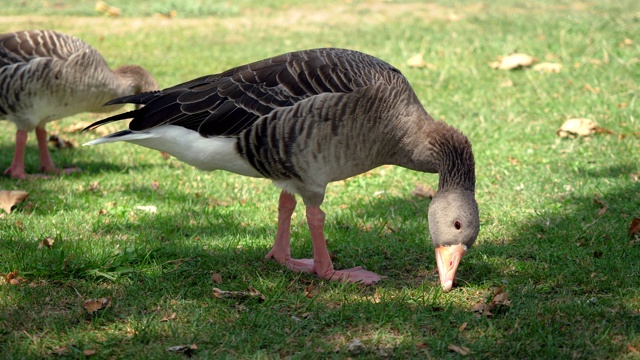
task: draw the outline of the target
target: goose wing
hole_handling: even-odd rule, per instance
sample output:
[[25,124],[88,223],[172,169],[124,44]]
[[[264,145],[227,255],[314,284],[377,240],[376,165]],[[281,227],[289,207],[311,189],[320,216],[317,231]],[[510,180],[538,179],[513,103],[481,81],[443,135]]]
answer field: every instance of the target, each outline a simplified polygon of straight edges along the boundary
[[135,132],[167,124],[181,126],[197,132],[203,137],[224,136],[236,136],[263,116],[279,108],[291,106],[307,98],[323,93],[346,93],[362,87],[382,81],[390,81],[389,72],[399,75],[399,71],[383,61],[359,52],[341,49],[316,49],[285,54],[231,69],[215,75],[205,76],[156,92],[138,94],[115,99],[107,104],[131,103],[145,106],[140,109],[101,120],[86,128],[91,129],[116,120],[132,118],[129,128]]
[[0,68],[11,65],[28,62],[35,59],[48,58],[67,60],[73,55],[87,48],[86,44],[77,38],[52,31],[30,30],[10,33],[0,34]]

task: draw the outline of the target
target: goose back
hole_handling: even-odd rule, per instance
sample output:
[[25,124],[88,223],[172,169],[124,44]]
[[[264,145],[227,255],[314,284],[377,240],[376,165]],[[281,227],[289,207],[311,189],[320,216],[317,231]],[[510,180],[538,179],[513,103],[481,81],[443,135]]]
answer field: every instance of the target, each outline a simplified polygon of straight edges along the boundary
[[[143,91],[154,90],[157,86],[150,74],[140,67],[112,71],[97,50],[76,37],[45,30],[28,30],[0,35],[0,116],[15,122],[19,129],[30,130],[43,123],[82,112],[106,112],[114,109],[101,106],[107,101],[115,97],[134,93],[136,88]],[[140,79],[147,79],[144,86],[139,86]]]

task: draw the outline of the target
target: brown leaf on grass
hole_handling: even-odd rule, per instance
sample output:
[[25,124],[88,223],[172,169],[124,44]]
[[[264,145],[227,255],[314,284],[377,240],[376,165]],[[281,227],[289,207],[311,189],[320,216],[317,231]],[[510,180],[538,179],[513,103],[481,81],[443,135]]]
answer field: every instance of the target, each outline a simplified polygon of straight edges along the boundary
[[361,353],[361,352],[365,350],[365,347],[361,340],[357,338],[354,338],[353,340],[346,345],[346,349],[349,354],[353,355],[357,355]]
[[608,206],[606,205],[600,209],[597,213],[598,216],[602,216],[608,209]]
[[411,67],[415,67],[419,68],[426,67],[427,65],[423,58],[423,54],[421,53],[417,53],[409,58],[407,61],[407,65]]
[[11,213],[11,208],[16,204],[25,200],[29,194],[28,192],[13,190],[0,190],[0,207],[5,210],[6,213],[9,214]]
[[513,87],[514,85],[513,81],[511,79],[507,79],[503,81],[502,81],[498,86],[502,88],[509,87]]
[[317,292],[313,283],[305,287],[304,296],[308,298],[312,298],[316,296]]
[[596,122],[590,119],[582,118],[573,118],[565,121],[559,130],[557,130],[557,135],[562,138],[567,137],[584,136],[588,136],[594,133],[598,126]]
[[92,356],[96,354],[97,352],[96,350],[92,349],[87,349],[83,351],[83,355],[86,357]]
[[461,332],[465,330],[468,324],[467,322],[464,322],[458,329],[459,332]]
[[44,239],[38,244],[38,249],[41,249],[45,247],[50,248],[52,248],[55,239],[51,237],[48,237]]
[[65,346],[57,346],[52,349],[52,351],[53,353],[59,356],[63,356],[68,354],[69,351],[67,347]]
[[212,273],[211,276],[211,280],[213,283],[220,284],[222,282],[222,278],[221,274],[217,273]]
[[520,161],[518,159],[514,158],[511,156],[509,156],[509,161],[512,165],[516,166],[520,165]]
[[108,297],[104,298],[95,298],[87,300],[83,302],[83,308],[89,313],[93,313],[97,311],[105,309],[110,303],[111,299],[111,297]]
[[531,66],[538,59],[529,55],[521,53],[515,53],[507,56],[501,57],[498,58],[498,61],[489,63],[489,66],[495,69],[502,70],[512,70]]
[[596,86],[597,87],[592,87],[591,85],[587,84],[586,83],[583,87],[583,91],[588,92],[590,92],[594,94],[598,94],[602,91],[601,90],[600,88]]
[[426,186],[420,183],[418,183],[414,189],[411,194],[413,196],[426,198],[430,198],[430,199],[434,197],[436,192],[435,190],[428,186]]
[[71,141],[63,139],[56,135],[50,135],[48,140],[55,148],[60,149],[73,149],[75,146]]
[[5,280],[7,284],[14,285],[19,285],[19,284],[27,282],[27,280],[17,275],[19,274],[18,270],[15,270],[5,275]]
[[97,1],[95,5],[95,10],[99,13],[103,14],[108,10],[109,6],[106,2],[102,1]]
[[267,298],[253,287],[248,287],[248,291],[228,291],[222,290],[218,288],[213,288],[213,293],[214,297],[222,299],[224,298],[228,298],[240,300],[245,300],[253,298],[257,298],[261,302]]
[[534,65],[532,69],[535,71],[549,73],[558,73],[560,72],[562,68],[562,64],[556,63],[547,62],[543,62],[538,64]]
[[113,6],[111,6],[107,9],[106,14],[107,15],[113,17],[119,17],[121,14],[121,9]]
[[165,316],[162,317],[160,321],[163,322],[165,322],[176,319],[177,314],[174,312],[169,315]]
[[95,181],[97,182],[92,182],[86,190],[91,192],[95,192],[95,191],[99,190],[100,186],[99,182]]
[[503,291],[505,286],[501,286],[493,292],[491,303],[487,304],[484,300],[478,303],[473,306],[472,310],[478,316],[484,315],[488,317],[492,316],[496,313],[505,309],[511,305],[511,302],[508,298],[508,293]]
[[152,189],[154,190],[158,190],[160,186],[158,181],[156,180],[154,180],[152,184]]
[[505,292],[503,293],[496,294],[489,305],[489,307],[493,309],[494,308],[498,306],[509,306],[512,304],[511,303],[508,299],[508,293]]
[[632,237],[637,235],[640,234],[640,218],[634,217],[631,222],[629,228],[628,233],[629,237]]
[[463,346],[459,346],[451,344],[449,344],[448,347],[448,349],[457,353],[463,356],[469,355],[471,352],[470,348]]
[[598,216],[602,216],[608,209],[608,205],[601,199],[596,197],[596,198],[593,199],[594,202],[600,206],[600,208],[597,213]]

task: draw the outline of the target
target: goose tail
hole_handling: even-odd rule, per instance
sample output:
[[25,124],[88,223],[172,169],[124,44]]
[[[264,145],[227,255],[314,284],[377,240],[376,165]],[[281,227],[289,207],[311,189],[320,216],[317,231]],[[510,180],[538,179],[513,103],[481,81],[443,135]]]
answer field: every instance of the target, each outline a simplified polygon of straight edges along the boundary
[[136,132],[129,130],[123,130],[88,142],[83,144],[83,146],[95,145],[104,143],[108,143],[120,141],[132,141],[146,139],[155,137],[157,136],[153,134],[148,132]]

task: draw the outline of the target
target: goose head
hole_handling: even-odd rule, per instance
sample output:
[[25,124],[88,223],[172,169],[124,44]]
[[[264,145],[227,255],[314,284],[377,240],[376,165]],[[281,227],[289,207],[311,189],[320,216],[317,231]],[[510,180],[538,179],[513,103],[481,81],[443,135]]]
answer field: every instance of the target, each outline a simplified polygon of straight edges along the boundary
[[441,189],[434,197],[429,206],[428,216],[430,233],[435,250],[437,264],[441,285],[445,292],[451,290],[457,269],[461,259],[476,240],[479,230],[479,217],[478,206],[473,191],[465,190]]

